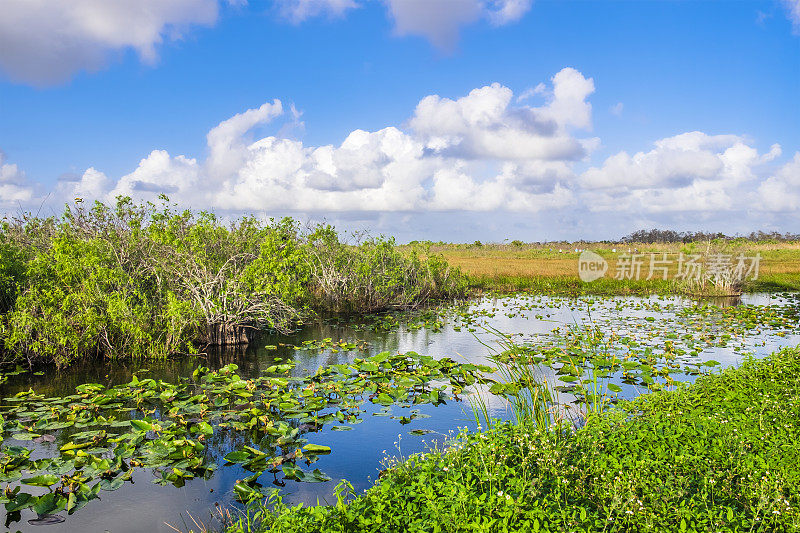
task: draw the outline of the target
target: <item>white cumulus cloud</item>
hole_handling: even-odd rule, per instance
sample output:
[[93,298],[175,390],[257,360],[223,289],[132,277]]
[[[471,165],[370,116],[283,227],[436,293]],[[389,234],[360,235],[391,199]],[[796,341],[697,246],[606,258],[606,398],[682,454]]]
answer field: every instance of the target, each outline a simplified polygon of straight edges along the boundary
[[29,184],[24,172],[15,163],[7,163],[5,154],[0,149],[0,207],[8,208],[14,206],[20,205],[25,206],[34,196],[34,192],[33,187]]
[[395,31],[399,36],[410,35],[422,36],[442,51],[452,51],[458,41],[460,29],[481,19],[485,19],[495,26],[500,26],[517,21],[531,8],[532,0],[402,0],[385,0],[389,13],[395,24]]
[[376,131],[354,130],[338,145],[307,146],[303,142],[273,135],[253,140],[252,129],[270,123],[280,116],[296,121],[299,114],[291,105],[288,113],[278,99],[235,115],[210,130],[207,136],[208,155],[204,161],[155,149],[131,172],[115,181],[92,167],[76,180],[60,183],[60,196],[111,200],[119,194],[151,201],[164,192],[174,200],[193,207],[256,212],[283,210],[308,212],[443,211],[453,210],[488,211],[501,209],[534,211],[568,205],[575,200],[570,185],[575,160],[586,156],[594,140],[574,137],[574,130],[591,127],[591,106],[585,101],[594,89],[593,82],[573,69],[564,69],[552,78],[552,88],[542,93],[546,101],[540,108],[515,104],[512,89],[495,84],[473,90],[467,95],[453,100],[436,96],[425,97],[416,108],[406,130],[392,126]]
[[591,167],[580,175],[579,184],[588,207],[594,210],[607,211],[611,210],[655,213],[683,211],[731,211],[745,208],[760,177],[762,166],[781,155],[781,147],[775,143],[768,152],[761,154],[743,137],[736,135],[709,135],[703,132],[693,131],[655,141],[653,150],[633,154],[623,151],[608,157],[601,166]]
[[777,172],[762,183],[758,190],[761,208],[766,211],[776,211],[780,212],[791,211],[800,211],[800,152],[795,152],[793,159],[781,166]]
[[574,128],[587,129],[591,127],[591,105],[585,100],[594,90],[593,81],[572,68],[565,68],[552,78],[553,87],[547,104],[541,107],[512,106],[513,91],[497,83],[471,91],[468,95],[454,100],[434,95],[426,97],[419,103],[409,124],[412,130],[425,141],[427,148],[446,155],[451,154],[466,158],[572,160],[584,157],[592,143],[587,143],[573,136],[571,132]]
[[279,0],[276,2],[282,15],[294,23],[300,23],[310,18],[325,15],[335,17],[341,17],[349,10],[359,7],[359,4],[353,0]]
[[51,0],[3,0],[0,10],[0,67],[10,79],[40,86],[63,82],[80,70],[95,71],[106,65],[113,54],[133,48],[144,62],[153,63],[157,58],[157,47],[166,39],[178,39],[192,24],[211,25],[217,20],[218,0],[71,0],[67,2]]

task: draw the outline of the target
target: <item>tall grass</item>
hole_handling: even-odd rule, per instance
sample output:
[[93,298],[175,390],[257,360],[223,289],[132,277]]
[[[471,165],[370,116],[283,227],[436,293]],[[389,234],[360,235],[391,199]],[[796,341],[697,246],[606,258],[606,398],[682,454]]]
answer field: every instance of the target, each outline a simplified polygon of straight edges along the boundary
[[[489,326],[484,326],[485,330],[493,335],[496,341],[494,346],[478,339],[490,352],[489,358],[496,366],[499,380],[491,385],[488,392],[503,397],[509,404],[515,424],[530,424],[537,428],[545,430],[568,423],[576,427],[582,426],[589,417],[599,415],[608,409],[614,401],[613,394],[622,390],[611,382],[612,369],[618,369],[621,361],[614,351],[615,335],[607,337],[593,325],[575,324],[568,326],[568,331],[564,338],[563,354],[559,359],[562,365],[552,379],[548,379],[545,369],[552,368],[552,361],[546,363],[545,358],[529,347],[517,343],[512,336]],[[488,396],[479,392],[469,400],[477,423],[492,426]],[[563,403],[558,391],[569,392],[565,399],[574,398],[570,403]]]
[[[553,392],[547,378],[543,376],[541,371],[528,357],[525,348],[516,343],[513,337],[490,326],[483,327],[497,338],[497,346],[492,346],[477,338],[491,353],[489,358],[497,367],[497,372],[501,380],[490,386],[488,393],[502,396],[509,403],[515,422],[519,424],[531,424],[538,428],[546,429],[561,421],[557,414],[557,406]],[[489,412],[488,398],[478,392],[470,401],[476,421],[490,427],[494,424]]]

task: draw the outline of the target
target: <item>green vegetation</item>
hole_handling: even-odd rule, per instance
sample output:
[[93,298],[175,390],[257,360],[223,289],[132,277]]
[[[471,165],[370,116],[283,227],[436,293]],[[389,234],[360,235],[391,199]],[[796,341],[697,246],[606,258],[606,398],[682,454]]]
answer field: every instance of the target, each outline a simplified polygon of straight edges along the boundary
[[462,435],[445,448],[395,463],[365,494],[355,495],[341,484],[335,506],[286,507],[276,495],[261,507],[251,507],[247,516],[230,525],[229,531],[339,532],[490,531],[673,531],[780,532],[800,531],[800,473],[796,466],[800,460],[800,349],[786,349],[763,360],[747,360],[738,368],[699,378],[695,384],[668,392],[656,392],[590,417],[579,431],[564,423],[548,430],[523,419],[518,424],[500,423],[484,432]]
[[506,293],[527,292],[538,294],[579,296],[584,295],[607,296],[617,295],[640,296],[652,294],[675,295],[684,293],[680,287],[671,280],[620,280],[604,277],[589,283],[584,282],[576,276],[520,275],[508,274],[498,274],[494,275],[484,274],[471,275],[462,267],[469,276],[469,284],[471,288],[481,291]]
[[398,252],[392,239],[370,238],[347,244],[331,226],[320,225],[303,232],[293,219],[264,222],[248,217],[226,225],[211,213],[176,212],[165,198],[162,206],[133,204],[129,198],[120,198],[113,208],[97,202],[89,209],[80,202],[68,207],[61,219],[24,218],[1,223],[0,234],[0,351],[4,361],[44,362],[64,366],[83,356],[98,354],[108,357],[164,357],[175,352],[196,352],[202,344],[232,344],[246,341],[251,330],[270,329],[287,332],[320,313],[367,313],[389,309],[418,307],[434,300],[463,296],[467,285],[462,275],[436,255]]
[[[0,498],[12,522],[35,511],[40,522],[90,506],[106,491],[123,489],[140,469],[151,470],[154,483],[179,486],[229,467],[240,473],[228,489],[249,506],[240,523],[225,522],[235,531],[417,531],[520,530],[561,531],[681,531],[776,531],[797,529],[795,473],[798,403],[799,349],[774,355],[768,362],[748,361],[742,368],[686,386],[680,382],[701,376],[718,364],[702,356],[707,349],[725,348],[737,355],[798,331],[798,294],[773,295],[768,305],[713,306],[665,296],[641,299],[589,297],[574,298],[519,294],[512,297],[375,315],[354,322],[345,337],[283,338],[266,347],[270,366],[251,374],[231,363],[217,370],[200,367],[168,382],[143,369],[118,384],[84,383],[63,397],[48,397],[27,389],[4,399],[0,408]],[[358,497],[346,481],[339,484],[334,507],[288,507],[267,483],[322,482],[330,478],[313,463],[326,454],[348,452],[326,440],[324,430],[345,431],[378,415],[404,426],[433,413],[427,408],[467,398],[487,432],[463,435],[431,454],[390,462],[376,485]],[[359,331],[492,331],[500,347],[482,336],[495,369],[412,353],[383,352],[365,358],[374,338],[360,338]],[[504,335],[492,325],[507,319],[530,320],[547,334]],[[490,395],[505,397],[512,409],[514,423],[505,425],[489,418]],[[281,358],[303,352],[297,361],[316,361],[311,352],[320,352],[325,365],[310,371]],[[622,401],[646,390],[653,393],[630,404]],[[329,354],[351,352],[332,365]],[[413,436],[429,433],[431,429],[412,429]],[[333,317],[333,323],[352,322],[344,317]],[[20,367],[0,379],[25,371]]]
[[[211,214],[175,210],[164,197],[161,207],[120,198],[115,206],[74,204],[59,218],[25,217],[0,224],[0,360],[17,369],[0,373],[0,383],[38,362],[67,366],[85,356],[150,358],[200,350],[203,345],[245,343],[256,329],[290,333],[314,318],[345,325],[352,331],[492,331],[500,341],[490,358],[496,369],[411,353],[384,352],[308,371],[274,356],[300,352],[367,351],[373,339],[324,337],[270,340],[270,366],[261,374],[243,378],[234,363],[216,370],[200,367],[174,384],[146,376],[142,369],[121,385],[84,383],[68,396],[53,399],[28,390],[4,399],[0,408],[0,498],[12,522],[32,508],[41,524],[62,511],[73,513],[106,492],[124,487],[137,469],[152,469],[156,483],[180,486],[233,465],[245,472],[231,489],[249,510],[229,531],[799,531],[800,349],[786,350],[713,376],[704,375],[718,363],[700,358],[707,349],[724,348],[743,355],[770,337],[796,333],[800,324],[797,294],[773,295],[770,305],[710,305],[663,297],[638,299],[596,298],[590,294],[682,294],[691,288],[666,279],[602,279],[586,284],[575,276],[580,246],[567,251],[522,243],[400,246],[385,238],[346,239],[326,224],[303,229],[294,219],[262,221],[247,217],[227,224]],[[391,461],[375,485],[359,496],[345,480],[337,486],[335,506],[289,507],[260,477],[318,483],[330,479],[311,465],[332,448],[307,439],[324,427],[345,432],[369,411],[404,425],[428,415],[419,407],[460,400],[471,400],[476,419],[487,431],[461,435],[427,454]],[[744,288],[774,291],[800,288],[800,243],[769,238],[754,242],[716,238],[714,245],[729,254],[759,253],[764,261],[759,279]],[[494,329],[491,320],[536,318],[535,332],[523,341]],[[634,245],[641,254],[688,254],[698,252],[698,242],[656,242]],[[511,298],[451,304],[470,289],[526,291]],[[502,396],[513,410],[513,423],[490,420],[489,395]],[[614,271],[615,244],[594,247]],[[540,294],[585,295],[563,299]],[[630,403],[621,399],[651,392]]]

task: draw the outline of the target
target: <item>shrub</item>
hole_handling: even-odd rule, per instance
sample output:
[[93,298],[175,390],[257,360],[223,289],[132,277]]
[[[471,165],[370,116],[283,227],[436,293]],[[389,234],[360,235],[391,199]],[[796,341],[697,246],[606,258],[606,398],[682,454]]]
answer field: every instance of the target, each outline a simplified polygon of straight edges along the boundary
[[304,234],[297,222],[289,218],[261,222],[249,216],[225,226],[213,213],[175,210],[164,196],[162,205],[137,204],[122,196],[113,208],[99,202],[87,208],[78,200],[59,220],[28,217],[4,223],[0,237],[0,340],[11,357],[53,362],[62,367],[83,356],[99,354],[109,357],[162,357],[175,352],[195,350],[201,344],[226,344],[247,342],[250,331],[262,329],[290,331],[318,312],[373,312],[386,309],[415,307],[436,299],[462,295],[467,288],[463,276],[437,256],[399,253],[392,239],[372,238],[350,244],[343,241],[333,227],[321,225]]

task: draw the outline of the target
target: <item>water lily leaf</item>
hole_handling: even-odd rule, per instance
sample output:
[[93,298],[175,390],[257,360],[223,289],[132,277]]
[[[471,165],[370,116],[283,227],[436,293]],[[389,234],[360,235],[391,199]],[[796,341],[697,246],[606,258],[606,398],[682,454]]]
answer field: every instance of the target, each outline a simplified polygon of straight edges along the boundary
[[38,498],[36,502],[32,506],[33,510],[40,516],[48,515],[58,511],[64,508],[67,502],[67,498],[56,493],[48,493]]
[[381,393],[376,397],[378,398],[373,399],[373,402],[382,405],[390,405],[394,403],[394,399],[392,397],[385,393]]
[[100,384],[92,383],[88,383],[77,386],[75,390],[80,393],[84,394],[89,393],[93,393],[105,390],[105,386]]
[[49,474],[43,474],[28,478],[22,479],[21,482],[28,485],[48,487],[56,483],[60,480],[60,477],[55,475]]
[[153,429],[153,425],[145,421],[141,420],[132,420],[131,419],[130,424],[141,431],[148,431]]
[[302,471],[302,475],[300,476],[300,480],[304,482],[308,482],[312,483],[323,482],[329,481],[331,478],[322,472],[318,469],[314,469],[312,472],[308,472]]
[[34,440],[36,438],[41,436],[40,434],[28,432],[21,432],[17,433],[11,434],[11,438],[22,441]]
[[305,453],[312,454],[327,454],[331,453],[331,448],[327,446],[314,444],[307,444],[302,448]]
[[206,422],[200,422],[194,425],[192,429],[194,432],[198,432],[203,434],[209,436],[213,434],[213,427]]
[[75,422],[69,421],[63,422],[53,422],[47,423],[41,426],[37,426],[37,429],[42,430],[53,431],[67,428],[73,426]]
[[247,483],[237,482],[234,486],[234,492],[238,500],[244,503],[247,503],[254,500],[259,499],[263,497],[262,492],[246,484]]
[[90,441],[82,443],[78,443],[70,442],[62,446],[60,449],[62,452],[74,450],[78,450],[90,447],[93,443]]
[[14,501],[9,502],[5,504],[6,511],[10,513],[24,509],[30,506],[37,498],[27,493],[22,492],[16,495]]
[[391,355],[387,350],[369,358],[372,362],[377,363],[382,363],[389,359]]
[[224,456],[225,460],[231,463],[237,463],[241,464],[249,460],[251,456],[246,451],[236,450],[238,451],[233,451]]
[[111,480],[104,479],[100,481],[100,489],[107,491],[113,491],[118,489],[124,484],[124,480],[122,477],[118,477]]

